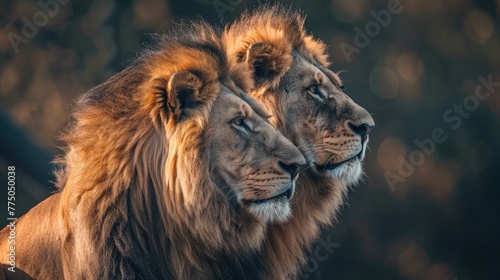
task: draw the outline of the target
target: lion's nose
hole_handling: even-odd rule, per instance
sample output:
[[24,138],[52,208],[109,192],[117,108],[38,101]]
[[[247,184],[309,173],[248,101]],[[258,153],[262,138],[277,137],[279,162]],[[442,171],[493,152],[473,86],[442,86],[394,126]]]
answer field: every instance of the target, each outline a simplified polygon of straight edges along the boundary
[[299,166],[296,164],[292,164],[290,165],[282,163],[284,162],[279,161],[278,164],[282,170],[290,174],[292,178],[297,174],[298,168]]
[[294,178],[300,168],[306,164],[306,160],[300,151],[287,139],[283,137],[277,144],[280,149],[274,151],[273,154],[279,158],[277,158],[279,167],[285,172],[289,173]]
[[353,132],[361,137],[363,143],[366,141],[370,132],[375,125],[374,120],[371,115],[368,111],[351,100],[348,100],[347,104],[344,107],[345,123],[349,128]]
[[363,142],[365,141],[368,136],[369,133],[374,126],[367,123],[362,123],[358,125],[354,124],[351,122],[349,122],[348,125],[349,127],[352,131],[360,136]]
[[361,137],[362,141],[363,142],[367,140],[368,135],[372,129],[375,125],[375,123],[371,115],[364,109],[360,107],[359,110],[358,114],[356,114],[354,118],[348,120],[348,127],[355,133]]
[[306,161],[304,157],[300,152],[294,145],[294,149],[290,151],[281,154],[278,163],[279,166],[283,171],[289,173],[293,178],[297,174],[298,170],[306,164]]
[[272,155],[276,157],[277,162],[281,169],[286,172],[290,174],[295,175],[300,167],[306,165],[306,159],[297,147],[289,140],[276,130],[275,131],[276,133],[271,137],[269,137],[270,141],[269,147],[273,147],[269,151]]

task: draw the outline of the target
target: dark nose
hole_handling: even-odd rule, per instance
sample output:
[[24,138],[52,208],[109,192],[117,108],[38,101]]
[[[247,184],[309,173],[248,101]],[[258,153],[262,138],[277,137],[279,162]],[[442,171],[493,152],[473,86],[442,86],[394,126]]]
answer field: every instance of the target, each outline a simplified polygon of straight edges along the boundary
[[286,164],[280,161],[279,160],[278,164],[282,170],[290,174],[292,178],[297,174],[299,166],[303,166],[295,163],[291,164]]
[[349,127],[352,131],[360,136],[363,142],[366,140],[369,133],[374,126],[374,125],[373,121],[371,124],[365,123],[363,122],[357,125],[352,123],[353,122],[349,122],[348,125]]

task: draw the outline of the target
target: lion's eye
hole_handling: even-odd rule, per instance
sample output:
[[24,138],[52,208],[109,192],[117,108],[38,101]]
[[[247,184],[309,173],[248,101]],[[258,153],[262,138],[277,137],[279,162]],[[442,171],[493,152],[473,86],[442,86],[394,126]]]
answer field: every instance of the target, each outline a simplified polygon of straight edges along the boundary
[[321,102],[324,102],[322,98],[321,93],[318,87],[318,85],[314,84],[307,88],[307,93],[313,97],[314,98]]
[[243,118],[238,118],[234,120],[233,119],[233,124],[235,124],[237,126],[241,126],[243,123]]
[[346,89],[345,85],[340,85],[339,88],[343,91],[347,90]]
[[251,130],[250,129],[246,122],[244,117],[239,117],[232,120],[232,126],[239,130],[247,132]]
[[308,92],[311,94],[316,94],[316,92],[318,89],[317,85],[312,85],[308,87]]

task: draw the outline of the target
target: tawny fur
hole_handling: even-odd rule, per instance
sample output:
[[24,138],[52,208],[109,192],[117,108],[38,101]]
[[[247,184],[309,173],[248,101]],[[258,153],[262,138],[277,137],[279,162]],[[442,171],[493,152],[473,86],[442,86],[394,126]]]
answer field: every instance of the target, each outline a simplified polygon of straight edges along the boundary
[[[305,17],[300,13],[278,4],[279,5],[264,5],[252,12],[244,14],[240,19],[226,27],[224,37],[232,66],[239,67],[243,63],[253,71],[256,87],[251,94],[263,104],[271,116],[271,122],[298,147],[305,146],[303,152],[307,159],[314,152],[324,156],[325,152],[342,146],[358,136],[349,131],[345,122],[323,132],[320,127],[328,127],[328,123],[335,119],[350,120],[357,113],[370,122],[371,118],[365,110],[358,106],[344,94],[340,92],[341,82],[338,76],[327,69],[329,63],[325,45],[306,32],[304,25]],[[270,226],[263,252],[264,260],[265,279],[289,279],[297,277],[301,267],[305,263],[308,251],[319,235],[321,227],[330,225],[343,201],[347,189],[345,183],[310,168],[300,174],[295,195],[292,200],[292,217],[286,222]],[[341,97],[343,107],[331,108],[325,107],[323,115],[310,114],[307,118],[294,119],[288,112],[291,105],[300,107],[301,102],[310,102],[304,98],[290,105],[286,102],[289,86],[301,83],[302,76],[293,81],[285,81],[282,77],[297,70],[295,67],[308,67],[321,74],[318,78],[329,80],[328,89],[330,93]],[[289,123],[299,123],[315,133],[314,139],[329,139],[315,145],[305,141],[300,129],[292,132],[289,127]],[[251,54],[249,50],[254,43],[258,46],[265,45],[267,49],[258,50]],[[245,57],[248,55],[256,56],[264,61],[255,67],[254,61],[259,62],[259,59]],[[324,161],[327,162],[333,158],[328,156]],[[266,67],[273,71],[265,71]]]
[[291,55],[291,50],[297,50],[308,59],[312,61],[316,61],[325,66],[329,66],[328,56],[326,52],[326,45],[319,40],[315,39],[307,33],[304,27],[305,18],[301,13],[292,11],[288,8],[281,5],[264,5],[251,13],[245,13],[236,21],[226,27],[224,34],[224,38],[229,56],[228,57],[231,67],[240,67],[243,61],[247,59],[246,54],[248,49],[251,44],[261,42],[265,42],[272,46],[262,53],[266,54],[262,59],[266,61],[269,65],[262,66],[265,69],[271,69],[272,71],[264,73],[265,79],[256,79],[256,88],[260,88],[264,86],[276,87],[279,80],[286,71],[288,71],[292,60]]

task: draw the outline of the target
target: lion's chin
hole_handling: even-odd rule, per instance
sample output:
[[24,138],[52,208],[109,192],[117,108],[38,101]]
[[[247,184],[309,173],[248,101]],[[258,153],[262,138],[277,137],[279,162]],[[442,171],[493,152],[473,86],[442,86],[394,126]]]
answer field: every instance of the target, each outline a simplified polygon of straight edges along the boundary
[[362,173],[362,161],[364,157],[365,153],[365,149],[362,149],[359,153],[345,160],[338,163],[330,163],[326,165],[316,167],[318,172],[322,173],[331,178],[339,181],[348,186],[355,184],[361,179]]
[[365,156],[366,147],[366,143],[362,148],[357,154],[345,160],[338,163],[330,163],[326,165],[316,167],[317,173],[322,173],[331,178],[339,181],[345,185],[348,186],[355,184],[361,179],[363,173],[362,168],[362,162]]
[[339,166],[334,169],[327,171],[327,176],[333,179],[339,180],[346,185],[352,185],[357,183],[361,179],[362,171],[362,167],[361,160],[357,157],[345,162]]
[[291,215],[291,210],[290,206],[289,199],[283,196],[273,200],[260,203],[256,204],[252,203],[246,204],[247,210],[254,215],[265,222],[277,223],[286,221]]

